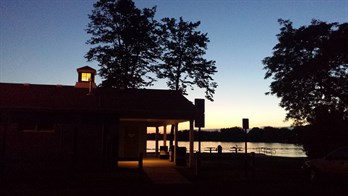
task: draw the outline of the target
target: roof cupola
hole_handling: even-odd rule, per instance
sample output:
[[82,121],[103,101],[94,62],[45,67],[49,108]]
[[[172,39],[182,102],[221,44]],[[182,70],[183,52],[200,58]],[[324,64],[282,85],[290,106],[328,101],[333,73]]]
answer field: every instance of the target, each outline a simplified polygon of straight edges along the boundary
[[76,88],[88,88],[93,87],[91,88],[96,88],[95,80],[96,70],[88,66],[84,66],[77,69],[78,75],[78,80],[75,85]]

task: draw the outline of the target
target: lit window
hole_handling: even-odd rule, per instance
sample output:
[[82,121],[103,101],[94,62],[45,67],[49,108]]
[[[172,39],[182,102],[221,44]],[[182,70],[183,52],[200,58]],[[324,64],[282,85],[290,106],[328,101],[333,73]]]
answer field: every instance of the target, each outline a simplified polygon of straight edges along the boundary
[[81,81],[88,82],[89,81],[91,77],[91,73],[82,73],[81,76]]

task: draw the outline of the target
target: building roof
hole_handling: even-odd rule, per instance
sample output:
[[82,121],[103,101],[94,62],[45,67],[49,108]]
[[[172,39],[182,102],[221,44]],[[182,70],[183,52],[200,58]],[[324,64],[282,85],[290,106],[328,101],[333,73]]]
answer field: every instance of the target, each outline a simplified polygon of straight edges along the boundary
[[79,111],[99,113],[110,113],[124,119],[147,119],[151,122],[151,119],[177,119],[186,120],[194,119],[195,109],[194,105],[188,100],[178,91],[168,90],[136,89],[123,89],[101,88],[93,89],[92,95],[88,95],[89,89],[77,88],[73,86],[51,85],[21,84],[5,83],[0,83],[0,109],[3,111],[54,111],[65,111],[70,112]]
[[80,72],[90,72],[95,74],[96,72],[96,70],[88,66],[84,66],[84,67],[77,68],[77,71]]

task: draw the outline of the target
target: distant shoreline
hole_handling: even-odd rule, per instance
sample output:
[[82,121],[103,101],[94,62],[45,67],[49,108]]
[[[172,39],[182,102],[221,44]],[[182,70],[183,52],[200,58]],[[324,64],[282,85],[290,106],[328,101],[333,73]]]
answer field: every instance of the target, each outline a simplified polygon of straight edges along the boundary
[[[246,142],[261,143],[275,143],[288,144],[303,145],[300,143],[286,141],[248,141]],[[232,140],[226,141],[228,140],[224,141],[214,140],[201,140],[201,142],[232,142],[230,143],[235,142],[242,143],[246,141],[238,141]],[[189,142],[189,140],[179,140],[179,142]],[[154,139],[146,139],[149,141],[157,141]],[[163,139],[159,139],[158,141],[163,141]],[[198,140],[194,140],[194,142],[198,142]],[[169,142],[168,138],[167,141],[168,142]]]

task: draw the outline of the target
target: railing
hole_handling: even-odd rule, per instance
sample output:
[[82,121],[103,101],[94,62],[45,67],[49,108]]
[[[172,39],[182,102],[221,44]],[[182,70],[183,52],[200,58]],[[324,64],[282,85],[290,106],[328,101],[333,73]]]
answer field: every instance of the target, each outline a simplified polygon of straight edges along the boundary
[[272,148],[268,147],[259,147],[255,149],[257,150],[256,151],[259,153],[263,153],[267,155],[271,155],[271,156],[275,154],[276,154],[276,150]]

